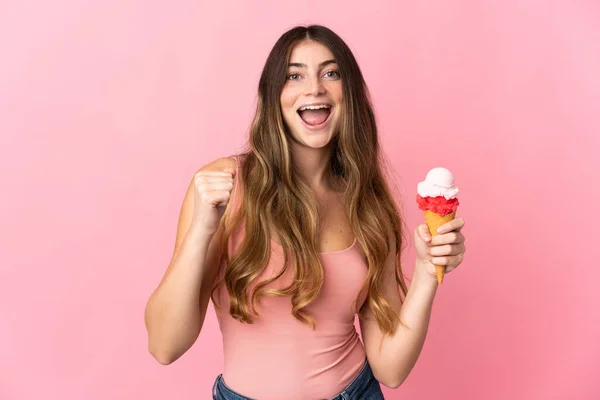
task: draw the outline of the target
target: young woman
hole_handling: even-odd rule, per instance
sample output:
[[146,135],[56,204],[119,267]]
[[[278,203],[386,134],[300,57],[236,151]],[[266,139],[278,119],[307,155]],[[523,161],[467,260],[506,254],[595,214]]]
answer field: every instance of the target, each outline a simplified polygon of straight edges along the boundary
[[[183,201],[173,257],[163,279],[148,301],[145,316],[151,354],[162,364],[170,364],[188,350],[199,336],[210,298],[214,302],[223,337],[224,371],[215,381],[213,399],[383,399],[379,383],[394,389],[405,380],[416,361],[424,343],[437,284],[434,265],[446,265],[449,273],[461,263],[465,249],[461,217],[445,225],[443,233],[431,238],[424,224],[413,231],[417,254],[412,282],[408,291],[399,257],[404,244],[402,222],[384,176],[376,125],[365,82],[353,54],[340,37],[323,26],[296,27],[282,35],[271,51],[260,78],[256,114],[250,130],[249,150],[239,156],[220,158],[201,168],[194,176]],[[353,325],[356,313],[359,317],[362,343]]]

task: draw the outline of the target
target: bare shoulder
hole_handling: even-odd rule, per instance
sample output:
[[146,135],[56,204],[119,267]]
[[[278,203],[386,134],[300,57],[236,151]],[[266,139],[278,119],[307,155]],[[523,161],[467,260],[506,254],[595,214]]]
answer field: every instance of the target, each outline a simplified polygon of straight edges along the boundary
[[235,169],[237,165],[236,160],[232,157],[222,157],[216,159],[201,167],[198,172],[202,171],[215,172],[220,172],[228,168],[232,168]]

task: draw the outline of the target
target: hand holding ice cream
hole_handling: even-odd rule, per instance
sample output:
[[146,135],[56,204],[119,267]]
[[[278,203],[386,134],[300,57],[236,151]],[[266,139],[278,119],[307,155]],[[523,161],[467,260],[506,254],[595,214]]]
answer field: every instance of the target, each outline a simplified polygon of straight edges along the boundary
[[[419,183],[417,189],[417,202],[420,209],[424,211],[426,223],[432,238],[439,234],[438,229],[441,226],[455,219],[456,210],[459,204],[457,197],[459,191],[454,182],[454,177],[450,171],[444,168],[438,167],[429,171],[424,181]],[[453,245],[454,248],[447,256],[456,256],[457,251],[461,261],[464,250],[464,238],[460,232],[463,224],[457,224],[461,226],[457,229],[459,233],[454,243],[446,243]],[[439,284],[441,284],[446,270],[446,265],[435,265],[437,279]],[[446,256],[443,254],[434,254],[435,257]],[[434,250],[438,253],[443,250]],[[446,252],[448,252],[448,247],[446,246]]]

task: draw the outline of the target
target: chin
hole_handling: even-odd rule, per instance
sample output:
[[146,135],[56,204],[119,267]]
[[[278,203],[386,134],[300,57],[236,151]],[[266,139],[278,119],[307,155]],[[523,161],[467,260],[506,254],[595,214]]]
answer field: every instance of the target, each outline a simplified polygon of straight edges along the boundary
[[334,137],[333,133],[330,129],[314,132],[316,131],[308,131],[301,126],[294,128],[292,136],[295,141],[306,146],[314,148],[323,148],[329,145],[332,141]]
[[308,146],[312,148],[318,149],[325,148],[331,143],[331,140],[327,139],[328,140],[312,140],[312,142],[309,138],[309,140],[304,140],[303,143]]

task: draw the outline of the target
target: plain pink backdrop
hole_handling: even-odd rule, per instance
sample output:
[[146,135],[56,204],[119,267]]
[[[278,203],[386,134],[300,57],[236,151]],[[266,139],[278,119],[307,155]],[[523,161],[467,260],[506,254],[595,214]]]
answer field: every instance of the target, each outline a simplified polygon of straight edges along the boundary
[[[209,161],[242,149],[253,111],[258,76],[269,51],[279,35],[296,24],[322,23],[340,34],[355,52],[372,94],[384,148],[396,171],[409,228],[424,220],[414,201],[416,186],[430,168],[440,165],[453,170],[461,190],[459,215],[466,219],[467,253],[463,266],[447,277],[436,298],[428,338],[419,361],[407,381],[397,391],[384,390],[388,399],[585,400],[600,399],[600,312],[598,239],[600,194],[600,3],[589,1],[354,1],[240,1],[236,2],[111,0],[18,1],[0,3],[0,398],[8,400],[207,399],[222,364],[220,334],[211,308],[199,339],[190,351],[169,367],[160,366],[148,353],[143,316],[145,303],[170,261],[180,203],[193,172]],[[404,258],[410,276],[415,255],[411,246]]]

